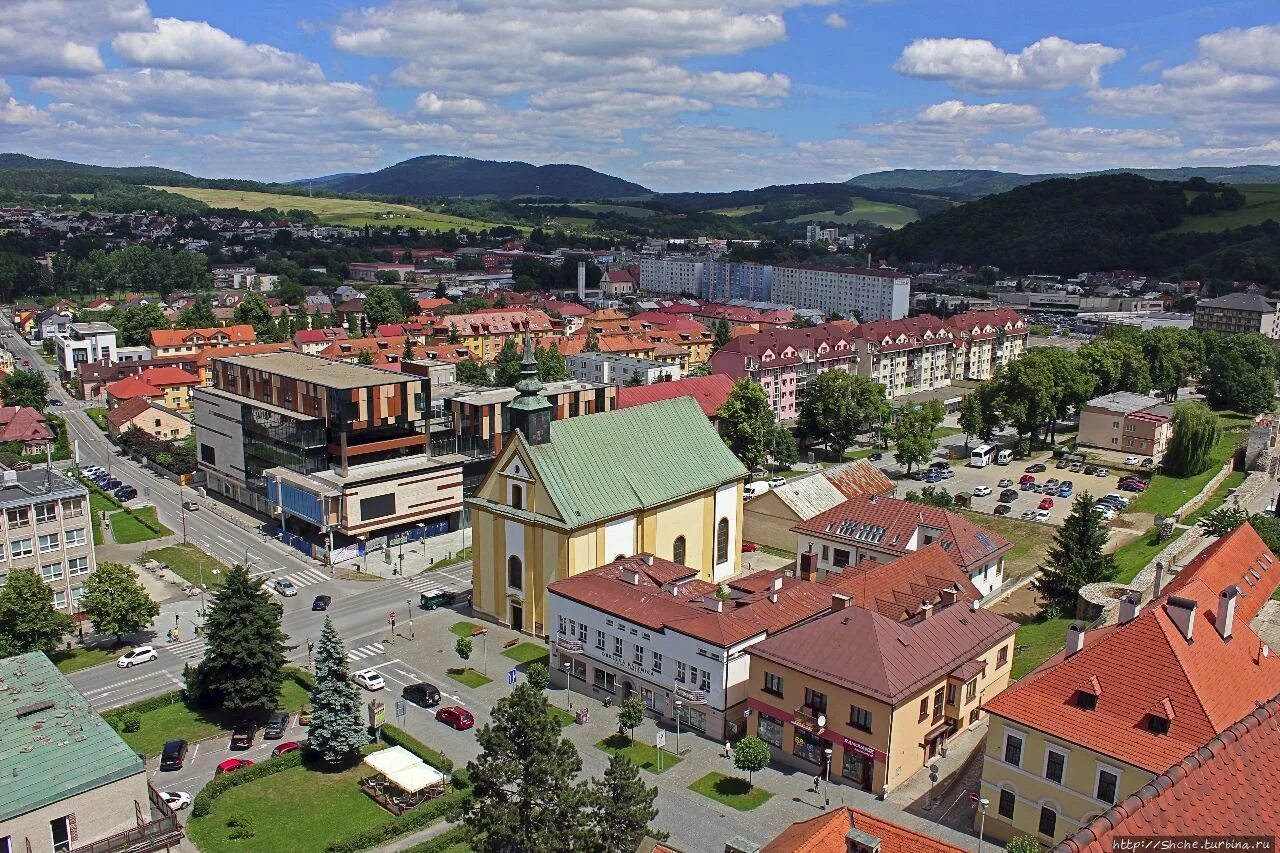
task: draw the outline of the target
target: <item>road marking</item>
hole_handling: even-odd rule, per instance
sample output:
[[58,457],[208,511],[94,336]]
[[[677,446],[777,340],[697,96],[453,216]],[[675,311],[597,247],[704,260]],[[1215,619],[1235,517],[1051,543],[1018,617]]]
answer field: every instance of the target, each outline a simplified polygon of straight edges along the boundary
[[193,762],[198,755],[200,746],[200,742],[197,742],[193,751],[191,758]]
[[82,695],[86,695],[111,691],[123,686],[152,678],[156,675],[163,674],[163,671],[154,671],[147,674],[113,683],[104,687],[80,690]]

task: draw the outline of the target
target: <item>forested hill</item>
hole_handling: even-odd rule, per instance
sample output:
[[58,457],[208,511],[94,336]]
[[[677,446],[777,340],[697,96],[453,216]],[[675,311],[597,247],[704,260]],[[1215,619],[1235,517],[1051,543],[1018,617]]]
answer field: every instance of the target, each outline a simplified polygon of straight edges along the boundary
[[1212,233],[1167,233],[1188,217],[1188,206],[1243,204],[1243,197],[1233,188],[1193,180],[1186,183],[1154,181],[1130,174],[1112,174],[1076,179],[1052,179],[978,199],[914,222],[877,240],[877,252],[900,261],[945,261],[993,265],[1008,273],[1043,273],[1065,275],[1094,270],[1134,269],[1158,276],[1181,271],[1189,278],[1245,279],[1280,284],[1280,226],[1275,221]]
[[43,159],[17,153],[0,153],[0,171],[18,171],[38,173],[42,176],[49,173],[117,179],[125,183],[166,183],[194,180],[191,175],[179,171],[149,166],[108,167],[54,159]]
[[486,161],[463,157],[429,155],[410,159],[372,173],[340,176],[316,185],[341,192],[426,197],[453,196],[506,198],[537,195],[570,200],[649,197],[653,192],[640,185],[577,165],[557,164],[538,166],[522,162]]
[[1198,178],[1217,183],[1242,184],[1280,183],[1280,165],[1248,165],[1220,167],[1185,167],[1154,169],[1116,169],[1074,174],[1053,173],[1043,174],[1025,174],[987,170],[947,170],[897,169],[860,175],[848,180],[847,184],[857,187],[945,192],[973,197],[1005,192],[1014,188],[1054,178],[1077,178],[1127,173],[1154,180],[1181,181]]

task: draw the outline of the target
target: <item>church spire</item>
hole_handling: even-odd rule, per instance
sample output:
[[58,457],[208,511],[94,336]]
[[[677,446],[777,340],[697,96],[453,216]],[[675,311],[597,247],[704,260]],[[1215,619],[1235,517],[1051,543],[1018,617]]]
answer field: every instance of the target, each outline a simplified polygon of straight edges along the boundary
[[552,418],[552,405],[542,394],[543,386],[539,378],[535,350],[530,330],[527,326],[524,333],[524,351],[521,368],[521,377],[516,384],[517,396],[508,406],[508,416],[510,427],[523,433],[527,442],[533,445],[544,444],[550,440],[550,425]]
[[539,370],[530,330],[527,325],[524,332],[523,355],[521,366],[520,378],[515,387],[521,397],[539,397],[543,387],[539,377]]

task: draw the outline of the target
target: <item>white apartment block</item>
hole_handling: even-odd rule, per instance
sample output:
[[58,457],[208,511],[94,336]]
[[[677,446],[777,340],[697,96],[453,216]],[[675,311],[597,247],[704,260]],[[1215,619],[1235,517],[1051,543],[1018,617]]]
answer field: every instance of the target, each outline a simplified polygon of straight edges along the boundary
[[568,356],[566,362],[571,378],[583,381],[617,385],[635,384],[644,385],[681,379],[682,373],[679,365],[651,359],[634,358],[625,355],[587,352]]
[[74,612],[77,602],[84,596],[83,581],[96,567],[87,489],[61,475],[43,470],[13,471],[0,469],[0,587],[7,581],[8,573],[17,569],[34,569],[53,591],[53,605],[60,610]]
[[639,288],[643,293],[676,296],[684,295],[696,296],[700,293],[703,281],[705,260],[691,257],[674,257],[662,258],[642,257],[640,263],[640,277]]
[[909,309],[910,277],[895,270],[881,270],[803,265],[774,266],[772,293],[773,301],[801,308],[822,310],[825,314],[852,318],[856,315],[863,322],[900,319],[907,316]]
[[71,323],[62,334],[52,338],[54,344],[60,376],[64,379],[76,376],[78,365],[85,363],[96,363],[110,364],[115,363],[115,355],[117,347],[117,330],[109,324],[102,322],[90,322],[86,323]]

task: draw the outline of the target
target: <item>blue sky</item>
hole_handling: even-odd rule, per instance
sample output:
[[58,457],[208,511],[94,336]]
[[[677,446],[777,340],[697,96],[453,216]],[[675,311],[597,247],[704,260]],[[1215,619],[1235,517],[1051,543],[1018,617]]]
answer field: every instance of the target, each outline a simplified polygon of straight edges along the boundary
[[580,163],[665,191],[734,189],[803,181],[834,181],[888,168],[991,168],[1018,171],[1077,171],[1120,166],[1213,165],[1280,162],[1280,5],[1273,0],[1210,3],[951,0],[366,0],[361,4],[328,0],[7,0],[0,24],[0,150],[113,165],[156,164],[207,176],[280,180],[381,167],[420,154],[447,153],[494,159]]

